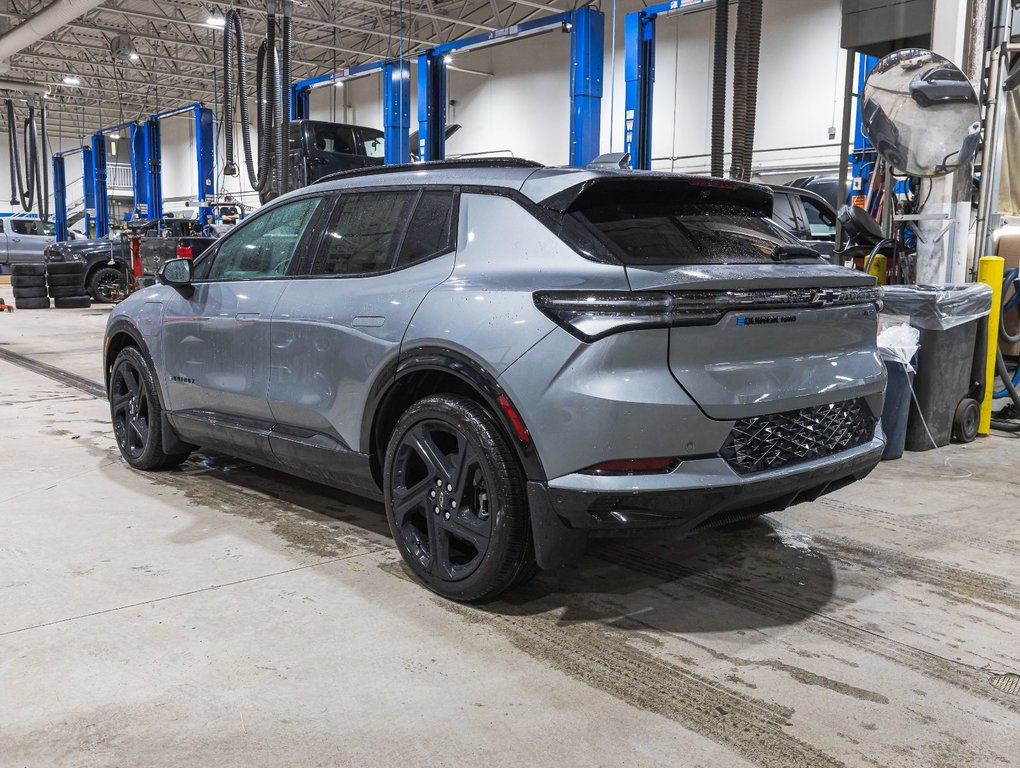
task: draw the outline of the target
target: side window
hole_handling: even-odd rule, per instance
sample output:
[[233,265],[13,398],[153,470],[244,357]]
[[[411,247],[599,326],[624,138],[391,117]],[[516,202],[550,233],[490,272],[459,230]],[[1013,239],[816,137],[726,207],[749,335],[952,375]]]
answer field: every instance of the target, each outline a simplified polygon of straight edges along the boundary
[[836,222],[830,211],[823,208],[813,199],[805,196],[801,198],[806,214],[811,233],[813,239],[827,240],[835,238]]
[[311,275],[356,275],[384,271],[391,268],[413,205],[418,195],[417,190],[354,193],[342,196],[325,231],[320,248],[312,267]]
[[30,233],[28,222],[24,220],[16,219],[11,219],[10,221],[12,232],[19,235],[26,235]]
[[209,264],[204,258],[196,270],[196,278],[212,280],[231,280],[268,278],[286,275],[298,245],[321,199],[314,197],[299,200],[277,207],[252,219],[238,228],[220,243]]
[[773,220],[793,234],[798,234],[798,227],[794,210],[791,204],[791,200],[787,194],[777,192],[774,196],[774,201]]
[[5,231],[5,227],[4,222],[1,218],[0,221],[0,233],[4,233]]
[[396,267],[404,267],[438,254],[453,249],[453,240],[451,234],[454,205],[454,193],[450,190],[438,190],[426,189],[422,194],[411,218],[397,261]]

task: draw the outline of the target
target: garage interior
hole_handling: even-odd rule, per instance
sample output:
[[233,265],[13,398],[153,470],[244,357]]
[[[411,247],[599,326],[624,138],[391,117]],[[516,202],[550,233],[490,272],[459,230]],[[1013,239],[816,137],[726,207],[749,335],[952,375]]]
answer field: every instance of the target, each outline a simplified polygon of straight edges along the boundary
[[[1,179],[0,292],[0,766],[460,766],[479,758],[494,766],[909,767],[1020,766],[1020,514],[1012,504],[1020,409],[1020,160],[1020,14],[1009,0],[614,0],[583,5],[535,0],[350,0],[195,2],[189,0],[4,0],[0,6]],[[497,175],[523,161],[611,174],[694,175],[708,189],[771,188],[773,225],[828,268],[872,275],[883,291],[866,354],[888,372],[880,421],[885,460],[859,482],[791,495],[776,510],[715,520],[692,535],[590,536],[583,557],[547,568],[490,600],[463,603],[424,588],[395,545],[385,502],[294,476],[225,451],[198,447],[175,469],[141,472],[126,461],[111,420],[110,318],[173,287],[163,270],[183,258],[196,266],[278,196],[410,163],[411,174],[445,167]],[[760,364],[742,383],[747,402],[768,397],[776,379]],[[724,348],[709,369],[721,380],[730,361]]]

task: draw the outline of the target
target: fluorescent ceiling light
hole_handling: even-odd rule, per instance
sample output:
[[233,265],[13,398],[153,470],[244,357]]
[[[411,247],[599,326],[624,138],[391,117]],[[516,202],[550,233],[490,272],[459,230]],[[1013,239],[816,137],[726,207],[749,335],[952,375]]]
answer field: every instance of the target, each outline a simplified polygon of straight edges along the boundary
[[120,134],[116,132],[111,133],[107,135],[111,140],[115,141],[120,139]]
[[225,17],[221,13],[210,10],[207,19],[204,23],[207,26],[215,28],[221,28],[225,26]]
[[81,80],[77,77],[72,75],[65,75],[63,78],[63,84],[75,86],[80,85]]
[[132,61],[138,61],[140,57],[138,53],[136,52],[131,52],[129,55],[129,59]]
[[445,64],[449,64],[453,62],[453,58],[451,55],[448,55],[444,56],[443,60]]

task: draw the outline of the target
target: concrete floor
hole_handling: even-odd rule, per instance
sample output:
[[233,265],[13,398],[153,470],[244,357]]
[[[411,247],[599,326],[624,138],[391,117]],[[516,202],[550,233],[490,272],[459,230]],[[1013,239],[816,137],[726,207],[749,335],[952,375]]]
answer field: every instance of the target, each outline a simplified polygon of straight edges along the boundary
[[[408,580],[392,547],[380,506],[230,459],[195,455],[181,471],[150,475],[132,471],[121,461],[110,432],[106,402],[0,359],[0,766],[463,766],[482,759],[486,766],[920,767],[1013,766],[1020,764],[1020,697],[996,689],[1020,671],[1020,507],[1014,499],[1018,443],[1000,436],[884,464],[869,480],[819,501],[740,527],[681,540],[601,543],[581,565],[546,574],[497,605],[470,609],[440,600]],[[0,347],[100,382],[99,348],[106,309],[17,312],[0,316]]]

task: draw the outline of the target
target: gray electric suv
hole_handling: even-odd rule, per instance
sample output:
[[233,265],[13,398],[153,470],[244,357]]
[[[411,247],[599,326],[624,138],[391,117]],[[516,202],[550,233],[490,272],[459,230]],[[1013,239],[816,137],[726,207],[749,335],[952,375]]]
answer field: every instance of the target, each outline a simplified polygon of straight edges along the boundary
[[578,559],[593,536],[688,534],[810,500],[866,475],[878,463],[884,441],[876,423],[883,402],[884,369],[875,351],[880,290],[869,275],[830,265],[770,221],[772,198],[767,188],[715,179],[602,168],[553,168],[519,160],[440,163],[358,170],[294,192],[264,207],[194,261],[179,259],[163,264],[157,285],[134,293],[111,313],[105,340],[105,369],[115,435],[126,462],[145,471],[174,467],[198,447],[224,452],[384,501],[395,543],[413,574],[431,590],[455,600],[484,601],[546,569]]

